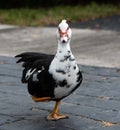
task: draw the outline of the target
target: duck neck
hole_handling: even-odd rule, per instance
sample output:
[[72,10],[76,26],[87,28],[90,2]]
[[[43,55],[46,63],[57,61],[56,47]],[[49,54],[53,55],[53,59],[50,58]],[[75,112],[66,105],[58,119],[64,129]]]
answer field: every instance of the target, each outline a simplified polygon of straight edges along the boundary
[[61,43],[58,39],[58,46],[57,51],[57,55],[66,55],[71,53],[70,42],[69,40],[67,43]]

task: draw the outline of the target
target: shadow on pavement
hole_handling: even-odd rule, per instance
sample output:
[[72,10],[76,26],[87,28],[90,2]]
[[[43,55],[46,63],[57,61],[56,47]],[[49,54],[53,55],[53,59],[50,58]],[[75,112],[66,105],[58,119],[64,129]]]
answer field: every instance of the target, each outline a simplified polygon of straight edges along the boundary
[[105,30],[107,30],[120,31],[120,15],[113,15],[115,16],[111,16],[104,18],[100,18],[86,21],[80,22],[71,23],[71,25],[70,23],[71,27],[77,28],[88,29],[95,29],[100,30],[98,29],[102,30],[100,29]]

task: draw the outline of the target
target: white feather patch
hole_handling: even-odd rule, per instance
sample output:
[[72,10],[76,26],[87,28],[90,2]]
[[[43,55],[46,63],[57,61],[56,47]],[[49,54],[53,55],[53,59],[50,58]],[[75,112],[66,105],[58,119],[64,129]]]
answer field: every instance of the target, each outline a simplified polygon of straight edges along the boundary
[[[64,56],[68,55],[67,53],[68,51],[67,50],[69,49],[65,48],[63,50],[62,48],[62,53],[59,53],[59,50],[56,55],[56,56],[53,60],[49,68],[49,73],[52,74],[53,78],[57,81],[59,81],[57,82],[65,80],[67,81],[67,85],[70,85],[69,89],[67,86],[57,86],[54,91],[55,97],[57,98],[61,98],[68,95],[74,88],[78,83],[77,82],[78,75],[77,74],[79,71],[79,69],[77,65],[75,59],[74,61],[70,61],[69,59],[62,62],[59,61],[64,58]],[[66,73],[65,74],[59,73],[55,71],[57,70],[62,70]],[[70,56],[70,58],[74,59],[74,57],[72,53],[71,54],[71,50],[69,54]]]
[[37,70],[35,69],[31,70],[33,69],[29,69],[26,74],[25,78],[27,79],[25,80],[28,80],[32,74]]

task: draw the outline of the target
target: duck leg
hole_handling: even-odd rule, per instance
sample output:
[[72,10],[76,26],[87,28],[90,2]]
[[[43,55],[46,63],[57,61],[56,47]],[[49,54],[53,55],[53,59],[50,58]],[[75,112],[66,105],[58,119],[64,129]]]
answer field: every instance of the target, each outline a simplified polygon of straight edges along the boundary
[[34,96],[32,96],[32,100],[34,100],[36,102],[46,102],[50,101],[51,98],[50,97],[46,97],[38,98]]
[[46,120],[49,120],[47,121],[51,120],[55,121],[60,119],[64,119],[68,118],[68,116],[64,114],[58,114],[59,104],[60,106],[60,101],[61,100],[57,101],[56,102],[54,109],[46,118]]

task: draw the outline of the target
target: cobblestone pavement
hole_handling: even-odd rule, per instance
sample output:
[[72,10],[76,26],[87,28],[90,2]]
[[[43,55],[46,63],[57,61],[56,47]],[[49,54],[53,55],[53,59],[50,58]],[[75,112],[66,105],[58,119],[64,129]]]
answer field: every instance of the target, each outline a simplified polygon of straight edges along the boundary
[[83,74],[84,80],[80,88],[75,91],[72,95],[63,100],[61,104],[60,111],[69,115],[69,119],[61,120],[55,122],[50,120],[49,122],[45,121],[45,117],[52,109],[54,105],[54,102],[44,103],[34,103],[31,98],[27,91],[26,85],[21,84],[20,80],[21,74],[21,66],[16,64],[14,57],[9,57],[1,56],[0,59],[0,130],[38,130],[42,129],[47,130],[120,130],[120,73],[120,69],[110,68],[95,67],[85,66],[81,66]]

